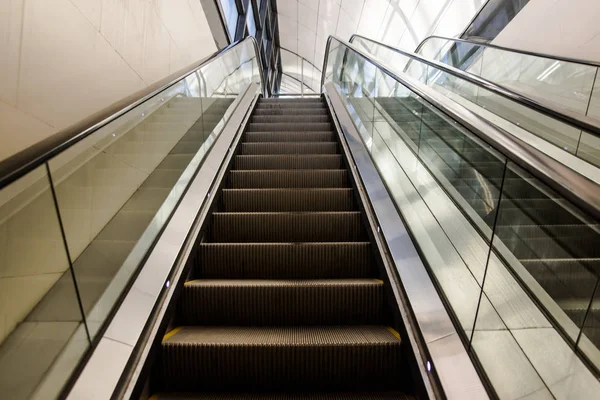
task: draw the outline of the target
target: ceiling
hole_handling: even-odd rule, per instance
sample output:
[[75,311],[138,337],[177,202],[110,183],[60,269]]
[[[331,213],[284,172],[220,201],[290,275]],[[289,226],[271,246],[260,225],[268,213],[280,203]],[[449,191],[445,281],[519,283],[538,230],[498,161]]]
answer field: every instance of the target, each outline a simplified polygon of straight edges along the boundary
[[[413,52],[421,40],[430,35],[456,36],[461,33],[486,1],[482,0],[277,0],[280,42],[281,47],[299,55],[315,65],[316,69],[307,73],[307,62],[304,67],[304,75],[309,77],[309,84],[318,86],[317,79],[310,75],[320,76],[328,35],[335,35],[347,41],[354,32]],[[282,53],[282,68],[284,73],[298,76],[302,67],[295,57]]]

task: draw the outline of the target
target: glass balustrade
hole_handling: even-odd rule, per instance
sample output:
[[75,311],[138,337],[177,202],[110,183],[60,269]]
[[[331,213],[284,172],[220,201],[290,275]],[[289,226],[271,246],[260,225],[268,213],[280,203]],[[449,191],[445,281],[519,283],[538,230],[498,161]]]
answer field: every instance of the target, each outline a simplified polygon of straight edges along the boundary
[[[433,37],[425,41],[419,52],[421,56],[440,62],[495,83],[516,93],[536,101],[596,119],[600,126],[600,104],[597,99],[596,82],[597,67],[513,52],[468,42],[452,41]],[[355,37],[353,44],[392,66],[395,72],[404,73],[444,94],[478,114],[498,125],[517,137],[535,145],[551,156],[564,161],[563,151],[596,166],[600,165],[600,139],[596,134],[582,130],[506,98],[464,79],[436,68],[365,38]]]
[[248,39],[223,52],[174,84],[94,132],[32,171],[0,189],[0,393],[10,399],[51,399],[57,397],[71,374],[93,344],[131,280],[136,274],[204,159],[235,109],[235,99],[246,91],[249,84],[260,83],[260,70],[253,42]]
[[[597,219],[576,206],[475,134],[464,127],[361,54],[332,37],[325,70],[325,83],[331,82],[342,97],[360,135],[407,226],[440,292],[456,322],[464,343],[475,362],[479,364],[499,397],[503,399],[564,397],[593,398],[600,392],[599,383],[582,358],[600,367],[600,342],[598,290],[600,271],[600,231]],[[438,73],[426,69],[401,75],[426,91],[436,91],[435,85],[414,78]]]

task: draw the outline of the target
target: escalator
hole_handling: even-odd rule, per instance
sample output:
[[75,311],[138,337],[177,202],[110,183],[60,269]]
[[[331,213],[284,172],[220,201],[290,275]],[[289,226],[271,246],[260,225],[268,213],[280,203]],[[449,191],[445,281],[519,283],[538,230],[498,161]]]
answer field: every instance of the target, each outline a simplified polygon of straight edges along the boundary
[[[266,98],[258,46],[251,37],[222,50],[124,108],[119,108],[59,146],[46,146],[26,169],[0,176],[7,198],[33,181],[25,202],[17,195],[10,204],[10,229],[35,216],[48,225],[49,240],[21,228],[17,250],[50,242],[62,264],[56,266],[38,254],[22,256],[25,266],[41,264],[55,276],[13,320],[34,331],[31,343],[9,337],[0,348],[0,388],[14,398],[123,398],[139,400],[246,399],[324,399],[509,398],[594,398],[600,389],[597,373],[600,360],[600,239],[598,185],[466,109],[423,83],[392,72],[390,68],[344,41],[329,37],[320,97]],[[97,232],[79,230],[83,215],[94,215]],[[33,369],[29,365],[49,342],[55,350]]]
[[163,338],[151,386],[157,400],[186,399],[410,399],[414,390],[405,356],[406,346],[400,337],[392,306],[387,299],[385,278],[379,269],[355,189],[342,154],[337,133],[322,98],[309,99],[261,99],[254,110],[219,196],[217,209],[212,212],[210,227],[198,248],[198,261],[184,284],[171,329]]

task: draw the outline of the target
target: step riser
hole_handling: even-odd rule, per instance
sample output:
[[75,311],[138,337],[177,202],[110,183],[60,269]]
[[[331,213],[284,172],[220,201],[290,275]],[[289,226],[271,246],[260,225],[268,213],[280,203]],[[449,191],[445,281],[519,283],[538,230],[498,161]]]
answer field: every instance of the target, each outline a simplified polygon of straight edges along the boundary
[[303,391],[324,389],[331,390],[350,390],[363,388],[383,390],[394,387],[402,373],[400,345],[360,346],[251,346],[247,347],[223,345],[213,346],[163,345],[163,358],[162,373],[165,389],[171,391],[244,390],[299,390]]
[[289,115],[275,116],[272,115],[268,116],[252,116],[250,123],[286,123],[295,125],[309,123],[323,123],[330,122],[330,119],[328,115]]
[[286,170],[293,169],[342,169],[342,160],[341,155],[322,155],[318,156],[306,155],[243,155],[235,157],[235,170],[277,170],[282,169]]
[[277,190],[224,190],[222,196],[222,200],[224,211],[229,212],[281,212],[304,211],[351,211],[355,208],[351,189],[331,190]]
[[300,128],[304,131],[331,131],[335,128],[332,123],[323,122],[289,123],[276,122],[272,123],[254,123],[252,122],[247,125],[247,132],[268,132],[291,131],[298,131]]
[[241,155],[251,155],[296,154],[338,154],[337,143],[333,142],[313,143],[284,143],[275,142],[271,143],[242,143]]
[[414,397],[400,392],[394,392],[389,392],[354,393],[350,392],[326,393],[259,393],[234,393],[230,392],[216,393],[187,393],[183,394],[175,393],[163,393],[158,395],[156,399],[152,398],[152,400],[416,400]]
[[290,131],[286,132],[247,132],[242,139],[246,142],[333,142],[337,139],[333,132],[295,132]]
[[229,243],[236,242],[332,242],[359,241],[364,239],[361,234],[360,213],[308,213],[254,214],[236,213],[228,214],[214,213],[213,218],[213,241]]
[[284,109],[278,108],[259,108],[261,109],[256,109],[253,115],[258,116],[264,116],[287,115],[328,115],[327,109],[323,108],[308,108],[310,109],[302,108],[288,108]]
[[316,110],[320,111],[323,110],[327,110],[326,106],[321,103],[293,104],[295,105],[275,104],[261,104],[259,103],[256,108],[255,111],[272,110],[280,110],[284,112],[291,110]]
[[299,287],[282,286],[278,287],[266,286],[212,286],[205,284],[197,287],[186,285],[180,301],[181,324],[186,325],[250,325],[255,326],[314,325],[380,324],[382,320],[383,298],[383,284],[355,285]]
[[372,257],[369,243],[307,243],[303,244],[202,244],[199,249],[199,265],[196,278],[229,279],[324,279],[347,278],[365,278],[373,276]]
[[348,177],[345,170],[307,170],[303,171],[285,170],[278,171],[266,170],[260,171],[232,171],[229,177],[232,188],[237,189],[288,188],[343,188],[348,187]]
[[232,188],[343,188],[348,187],[348,182],[346,170],[307,170],[303,171],[291,170],[282,170],[278,171],[268,170],[263,170],[259,171],[231,171],[230,176],[230,183]]

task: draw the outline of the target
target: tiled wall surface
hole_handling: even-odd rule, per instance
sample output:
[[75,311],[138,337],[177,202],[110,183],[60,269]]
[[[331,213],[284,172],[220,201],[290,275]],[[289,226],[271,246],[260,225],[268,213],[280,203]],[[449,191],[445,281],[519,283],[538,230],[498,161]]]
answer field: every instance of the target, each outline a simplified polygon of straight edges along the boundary
[[35,143],[51,134],[188,65],[215,51],[216,47],[199,0],[2,0],[0,7],[0,160]]
[[[48,182],[42,170],[31,173],[40,179],[35,184],[16,198],[0,206],[0,343],[36,304],[40,298],[60,277],[69,266]],[[28,203],[23,202],[24,197],[30,199]]]
[[527,4],[495,39],[493,43],[502,46],[586,60],[600,61],[600,26],[597,22],[600,18],[600,3],[596,0],[531,0]]

